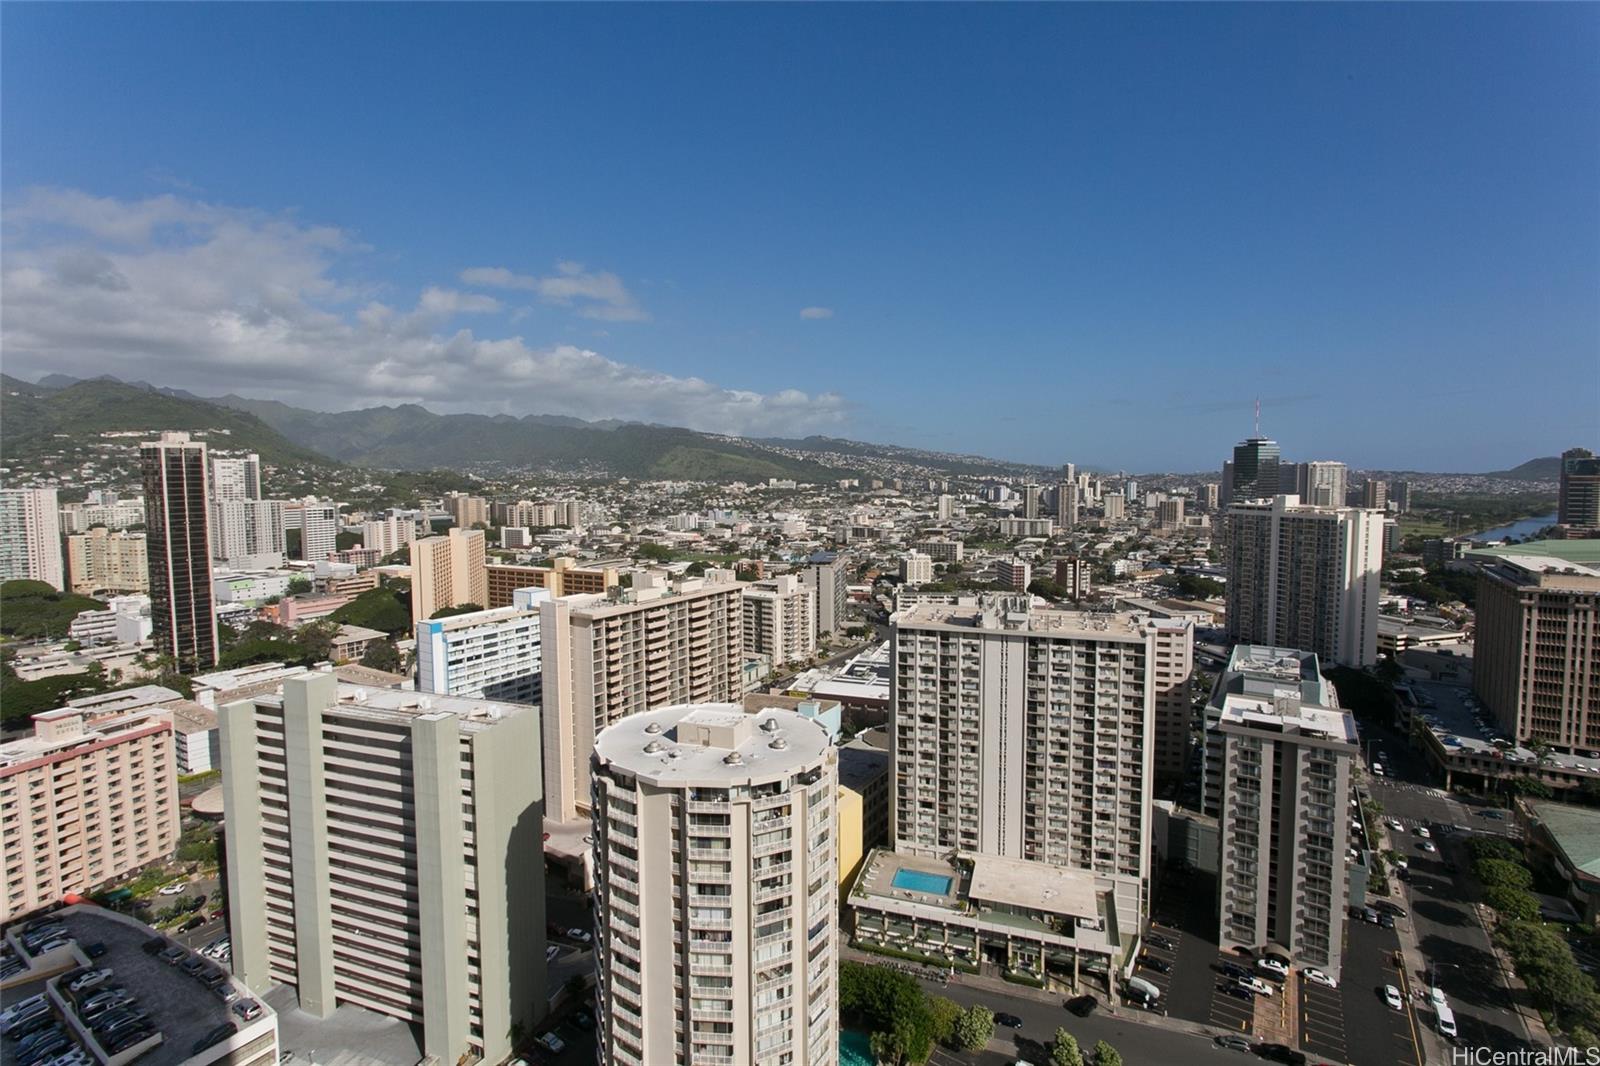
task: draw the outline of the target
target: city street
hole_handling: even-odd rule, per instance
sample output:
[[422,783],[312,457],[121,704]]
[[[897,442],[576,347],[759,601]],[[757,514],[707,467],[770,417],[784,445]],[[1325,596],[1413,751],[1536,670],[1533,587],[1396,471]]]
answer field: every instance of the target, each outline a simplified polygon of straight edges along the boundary
[[[1464,848],[1470,835],[1451,830],[1451,826],[1465,826],[1473,833],[1507,834],[1508,820],[1482,817],[1480,809],[1427,783],[1426,768],[1398,733],[1366,724],[1365,739],[1378,741],[1389,757],[1386,778],[1367,778],[1371,793],[1384,807],[1384,819],[1399,818],[1404,829],[1391,835],[1394,846],[1411,864],[1403,895],[1422,955],[1436,971],[1432,978],[1447,995],[1456,1014],[1461,1044],[1509,1051],[1527,1046],[1527,1033],[1512,1005],[1512,998],[1476,909],[1477,887],[1465,872],[1470,864]],[[1429,826],[1439,852],[1432,854],[1419,851],[1415,830],[1418,825]],[[1425,685],[1426,690],[1438,700],[1455,699],[1460,690],[1448,685]],[[1421,1024],[1432,1025],[1431,1013],[1423,1012]],[[1410,975],[1422,985],[1430,978],[1425,975]]]

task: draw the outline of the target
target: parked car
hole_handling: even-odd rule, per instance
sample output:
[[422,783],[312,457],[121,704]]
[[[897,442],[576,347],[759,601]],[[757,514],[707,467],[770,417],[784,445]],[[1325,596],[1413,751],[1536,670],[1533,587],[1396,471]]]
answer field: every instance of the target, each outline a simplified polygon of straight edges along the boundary
[[159,953],[158,958],[170,965],[175,966],[189,954],[186,949],[178,945],[171,945]]
[[1219,965],[1220,972],[1227,976],[1237,978],[1244,978],[1250,976],[1249,971],[1244,967],[1232,962],[1226,961],[1222,961]]
[[565,1044],[555,1033],[547,1032],[538,1038],[537,1043],[541,1044],[549,1051],[558,1055],[565,1050]]
[[1255,994],[1252,989],[1237,982],[1233,982],[1225,986],[1222,990],[1225,994],[1247,1002],[1254,1002]]
[[566,930],[566,936],[578,942],[587,944],[592,940],[592,936],[588,931],[578,928],[570,928]]
[[1403,1010],[1404,1006],[1402,997],[1397,987],[1391,984],[1382,986],[1381,994],[1384,1001],[1389,1007],[1395,1010]]
[[1163,935],[1151,933],[1146,936],[1146,945],[1169,951],[1174,949],[1174,943],[1168,938]]
[[206,1049],[225,1040],[235,1032],[232,1022],[224,1022],[214,1027],[192,1045],[192,1053],[197,1054]]
[[84,950],[87,956],[91,959],[97,959],[103,956],[108,950],[106,946],[103,942],[97,942],[87,946]]
[[1272,985],[1258,977],[1251,976],[1240,980],[1240,983],[1248,987],[1258,995],[1273,996],[1275,991]]
[[1332,989],[1337,987],[1336,980],[1320,969],[1309,968],[1301,971],[1302,975],[1310,982]]
[[1264,1043],[1256,1046],[1254,1051],[1257,1056],[1273,1061],[1283,1063],[1287,1066],[1305,1066],[1307,1060],[1304,1054],[1286,1045],[1271,1043]]
[[593,1016],[586,1010],[581,1008],[573,1012],[570,1019],[571,1023],[578,1029],[586,1031],[593,1029],[595,1024]]
[[1172,964],[1158,957],[1146,954],[1139,957],[1139,964],[1158,973],[1168,974],[1172,972]]
[[1003,1012],[996,1012],[994,1018],[996,1024],[1015,1029],[1020,1029],[1023,1025],[1022,1019],[1016,1015]]
[[553,961],[559,956],[560,950],[558,946],[554,945],[548,945],[546,951],[546,956],[547,962]]
[[181,894],[186,890],[188,886],[186,882],[176,882],[162,887],[158,890],[158,894],[164,896],[173,896]]
[[67,986],[67,991],[73,993],[102,984],[112,976],[112,970],[108,968],[102,968],[87,971],[71,979]]
[[1236,1034],[1225,1034],[1215,1038],[1214,1042],[1220,1047],[1230,1050],[1242,1052],[1250,1052],[1254,1050],[1254,1043],[1246,1037]]
[[244,999],[231,1005],[233,1012],[241,1018],[247,1021],[251,1021],[260,1016],[262,1010],[259,1004],[251,999]]
[[1277,958],[1271,957],[1264,957],[1256,961],[1256,968],[1268,974],[1281,978],[1286,978],[1289,972],[1288,967],[1284,962]]
[[187,920],[179,927],[181,932],[187,932],[205,925],[206,919],[200,915],[196,915]]

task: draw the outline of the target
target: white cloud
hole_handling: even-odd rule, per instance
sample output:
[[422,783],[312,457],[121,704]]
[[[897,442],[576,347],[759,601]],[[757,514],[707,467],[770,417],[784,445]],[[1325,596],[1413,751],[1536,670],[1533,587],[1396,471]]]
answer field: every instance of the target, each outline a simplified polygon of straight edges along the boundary
[[802,319],[812,320],[829,319],[834,316],[834,312],[831,308],[816,306],[810,306],[802,309],[799,314]]
[[[4,217],[7,253],[0,294],[6,310],[0,335],[8,373],[109,374],[179,386],[201,394],[244,393],[329,411],[382,403],[420,402],[440,411],[550,413],[659,422],[718,432],[790,435],[836,425],[846,417],[846,402],[838,395],[788,389],[767,393],[727,388],[702,379],[661,373],[570,344],[531,342],[520,335],[480,338],[471,329],[440,330],[452,315],[499,310],[496,298],[442,287],[425,288],[410,311],[383,297],[383,285],[346,275],[362,246],[344,231],[288,218],[165,196],[137,202],[98,198],[73,190],[33,190],[8,205]],[[463,283],[532,291],[544,302],[576,307],[585,317],[605,319],[643,315],[616,277],[567,263],[553,277],[527,279],[498,268],[463,273]]]
[[470,268],[461,272],[460,281],[469,285],[536,292],[545,303],[575,308],[581,317],[609,321],[645,321],[650,317],[615,274],[608,272],[588,272],[581,263],[563,261],[557,264],[557,274],[541,277],[516,273],[504,267],[486,267]]

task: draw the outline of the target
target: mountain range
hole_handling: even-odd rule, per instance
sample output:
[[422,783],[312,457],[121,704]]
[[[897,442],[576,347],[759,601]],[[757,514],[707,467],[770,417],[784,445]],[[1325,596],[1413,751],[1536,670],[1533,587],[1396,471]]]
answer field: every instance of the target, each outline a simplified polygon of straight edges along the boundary
[[[617,476],[695,480],[762,480],[773,477],[818,481],[886,472],[892,467],[966,476],[1005,475],[1048,476],[1047,468],[987,458],[816,436],[794,439],[742,438],[669,426],[612,420],[592,422],[562,415],[439,414],[414,404],[320,413],[279,402],[230,395],[206,398],[182,390],[103,376],[89,381],[52,373],[32,384],[1,374],[0,450],[11,461],[61,452],[63,443],[81,442],[109,431],[184,429],[225,436],[230,448],[255,451],[273,465],[350,465],[388,470],[582,468]],[[1543,457],[1485,476],[1534,481],[1555,479],[1560,459]]]

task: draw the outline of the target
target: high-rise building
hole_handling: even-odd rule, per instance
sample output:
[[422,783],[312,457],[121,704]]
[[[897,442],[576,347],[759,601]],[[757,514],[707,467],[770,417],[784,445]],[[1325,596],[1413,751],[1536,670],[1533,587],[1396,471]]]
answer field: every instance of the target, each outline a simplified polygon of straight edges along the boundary
[[1102,504],[1105,518],[1109,521],[1121,520],[1125,517],[1126,499],[1123,495],[1115,494],[1109,494],[1103,497]]
[[1079,523],[1080,489],[1075,480],[1065,479],[1058,484],[1056,492],[1056,509],[1058,524],[1064,528],[1070,529]]
[[140,444],[147,523],[147,553],[154,639],[158,652],[172,657],[180,673],[192,673],[216,665],[218,648],[216,620],[213,607],[206,444],[191,441],[187,432],[167,431],[156,441]]
[[1055,560],[1055,581],[1065,595],[1076,600],[1088,596],[1091,590],[1092,565],[1089,560],[1075,556]]
[[60,516],[56,490],[52,488],[37,489],[0,489],[0,581],[21,580],[41,581],[60,591],[65,588],[61,543]]
[[1280,494],[1280,454],[1277,442],[1256,435],[1234,446],[1231,464],[1231,478],[1225,478],[1223,492],[1225,505],[1235,501],[1270,498]]
[[240,458],[216,458],[212,460],[213,482],[212,497],[214,501],[229,500],[258,500],[263,498],[259,456],[254,453]]
[[1320,675],[1314,654],[1293,650],[1239,644],[1219,678],[1208,711],[1208,750],[1213,754],[1219,807],[1220,871],[1220,944],[1254,951],[1266,948],[1286,954],[1296,965],[1315,967],[1339,978],[1348,885],[1347,861],[1351,768],[1358,750],[1353,716],[1339,708],[1333,686]]
[[921,584],[932,583],[934,574],[932,557],[913,551],[902,557],[900,561],[899,572],[901,584],[906,587],[914,587]]
[[584,594],[602,594],[620,584],[620,572],[614,567],[581,568],[571,557],[559,557],[552,560],[550,566],[532,566],[492,563],[486,566],[488,607],[510,606],[516,588],[544,588],[553,596]]
[[954,515],[954,500],[949,494],[942,494],[938,496],[936,507],[936,518],[940,521],[949,521]]
[[[489,507],[486,498],[453,491],[447,495],[444,502],[455,526],[468,529],[478,525],[487,525],[489,520]],[[526,523],[516,522],[511,524],[537,525],[541,523]],[[542,523],[546,525],[553,523]]]
[[145,510],[142,498],[118,499],[114,493],[91,492],[91,497],[100,496],[100,502],[90,502],[67,504],[60,508],[60,523],[62,534],[72,534],[85,532],[97,525],[104,526],[113,531],[124,530],[134,526],[142,526],[145,522]]
[[1205,483],[1200,487],[1199,502],[1205,510],[1213,512],[1219,508],[1220,494],[1220,485],[1216,483]]
[[343,1002],[421,1027],[423,1053],[433,1062],[500,1061],[510,1053],[513,1032],[530,1030],[544,1008],[544,894],[540,781],[528,768],[539,764],[539,714],[530,707],[339,684],[331,673],[304,673],[284,679],[281,695],[265,693],[218,708],[224,804],[228,813],[227,886],[233,973],[259,994],[277,982],[295,986],[300,1010],[324,1018]]
[[1291,490],[1307,505],[1339,507],[1346,506],[1348,475],[1348,469],[1342,461],[1312,461],[1294,465],[1294,485],[1289,485],[1285,477],[1282,492],[1287,495]]
[[67,536],[67,557],[68,583],[72,592],[84,595],[143,593],[150,587],[145,533],[111,532],[101,525],[84,533]]
[[1019,592],[1025,592],[1032,581],[1031,564],[1026,560],[1014,557],[998,559],[995,564],[996,581],[1007,588]]
[[1563,452],[1561,462],[1557,524],[1585,529],[1600,529],[1600,458],[1587,448],[1575,447]]
[[1161,501],[1157,506],[1157,516],[1156,527],[1161,530],[1174,530],[1182,528],[1184,520],[1185,501],[1181,498],[1169,498]]
[[1159,784],[1182,782],[1186,772],[1192,719],[1192,702],[1190,688],[1193,676],[1194,623],[1191,618],[1152,618],[1145,624],[1153,636],[1151,665],[1149,672],[1154,720],[1152,770]]
[[1307,649],[1326,661],[1359,668],[1376,662],[1378,609],[1382,560],[1383,512],[1357,508],[1330,508],[1302,505],[1297,497],[1284,495],[1273,499],[1237,502],[1228,510],[1228,541],[1227,624],[1229,637],[1236,642]]
[[1391,499],[1395,506],[1396,512],[1400,514],[1410,513],[1412,505],[1412,483],[1408,481],[1396,481],[1392,488]]
[[836,806],[836,753],[826,733],[813,721],[781,708],[748,713],[738,703],[666,707],[627,717],[601,732],[594,745],[592,818],[595,870],[598,1060],[607,1066],[697,1066],[701,1064],[831,1066],[838,1057]]
[[712,570],[702,579],[686,579],[673,588],[659,571],[636,573],[632,588],[617,588],[607,596],[568,596],[541,603],[542,681],[545,793],[549,817],[570,821],[588,800],[589,763],[595,736],[613,722],[647,709],[682,703],[729,702],[742,695],[742,587],[729,571]]
[[304,500],[291,500],[282,502],[283,525],[285,532],[298,529],[300,545],[298,559],[315,562],[326,561],[337,548],[337,536],[340,529],[338,503],[307,496]]
[[791,575],[743,584],[743,652],[748,655],[766,655],[772,668],[809,659],[816,651],[814,592]]
[[231,498],[211,501],[213,558],[236,564],[262,556],[282,556],[287,552],[282,503],[276,500]]
[[1040,507],[1041,487],[1036,484],[1026,484],[1023,488],[1023,518],[1038,518],[1040,514]]
[[803,582],[814,591],[817,616],[816,631],[819,639],[840,634],[844,628],[848,578],[844,558],[833,553],[821,552],[810,557],[802,573]]
[[1157,633],[1144,615],[1031,609],[1027,596],[991,595],[957,605],[918,604],[891,616],[894,669],[892,752],[896,777],[895,851],[927,856],[973,853],[1086,872],[1109,898],[1103,917],[1124,934],[1139,930],[1147,902]]
[[1600,750],[1600,569],[1548,555],[1507,552],[1482,556],[1477,594],[1473,662],[1474,690],[1504,730],[1520,742],[1536,740],[1566,751]]
[[412,575],[411,600],[413,622],[427,620],[440,609],[471,604],[481,607],[487,606],[486,541],[484,531],[453,527],[443,536],[428,537],[413,541],[410,546]]
[[935,562],[951,563],[964,561],[964,546],[961,541],[941,538],[914,541],[910,546],[913,551],[927,555]]
[[364,522],[360,528],[363,547],[377,551],[381,557],[406,549],[416,537],[416,522],[410,517],[392,514]]
[[548,592],[538,589],[518,589],[513,606],[489,609],[415,623],[417,691],[536,704],[540,699],[542,662],[539,603],[550,598]]
[[1386,481],[1370,478],[1364,483],[1363,496],[1363,506],[1368,509],[1386,510],[1388,502],[1388,485]]
[[141,690],[112,694],[122,711],[101,715],[91,706],[68,706],[34,715],[32,736],[0,745],[0,806],[5,860],[0,871],[0,921],[6,921],[77,893],[84,893],[170,856],[178,841],[179,815],[172,716],[150,703],[180,698],[173,690],[147,686]]

